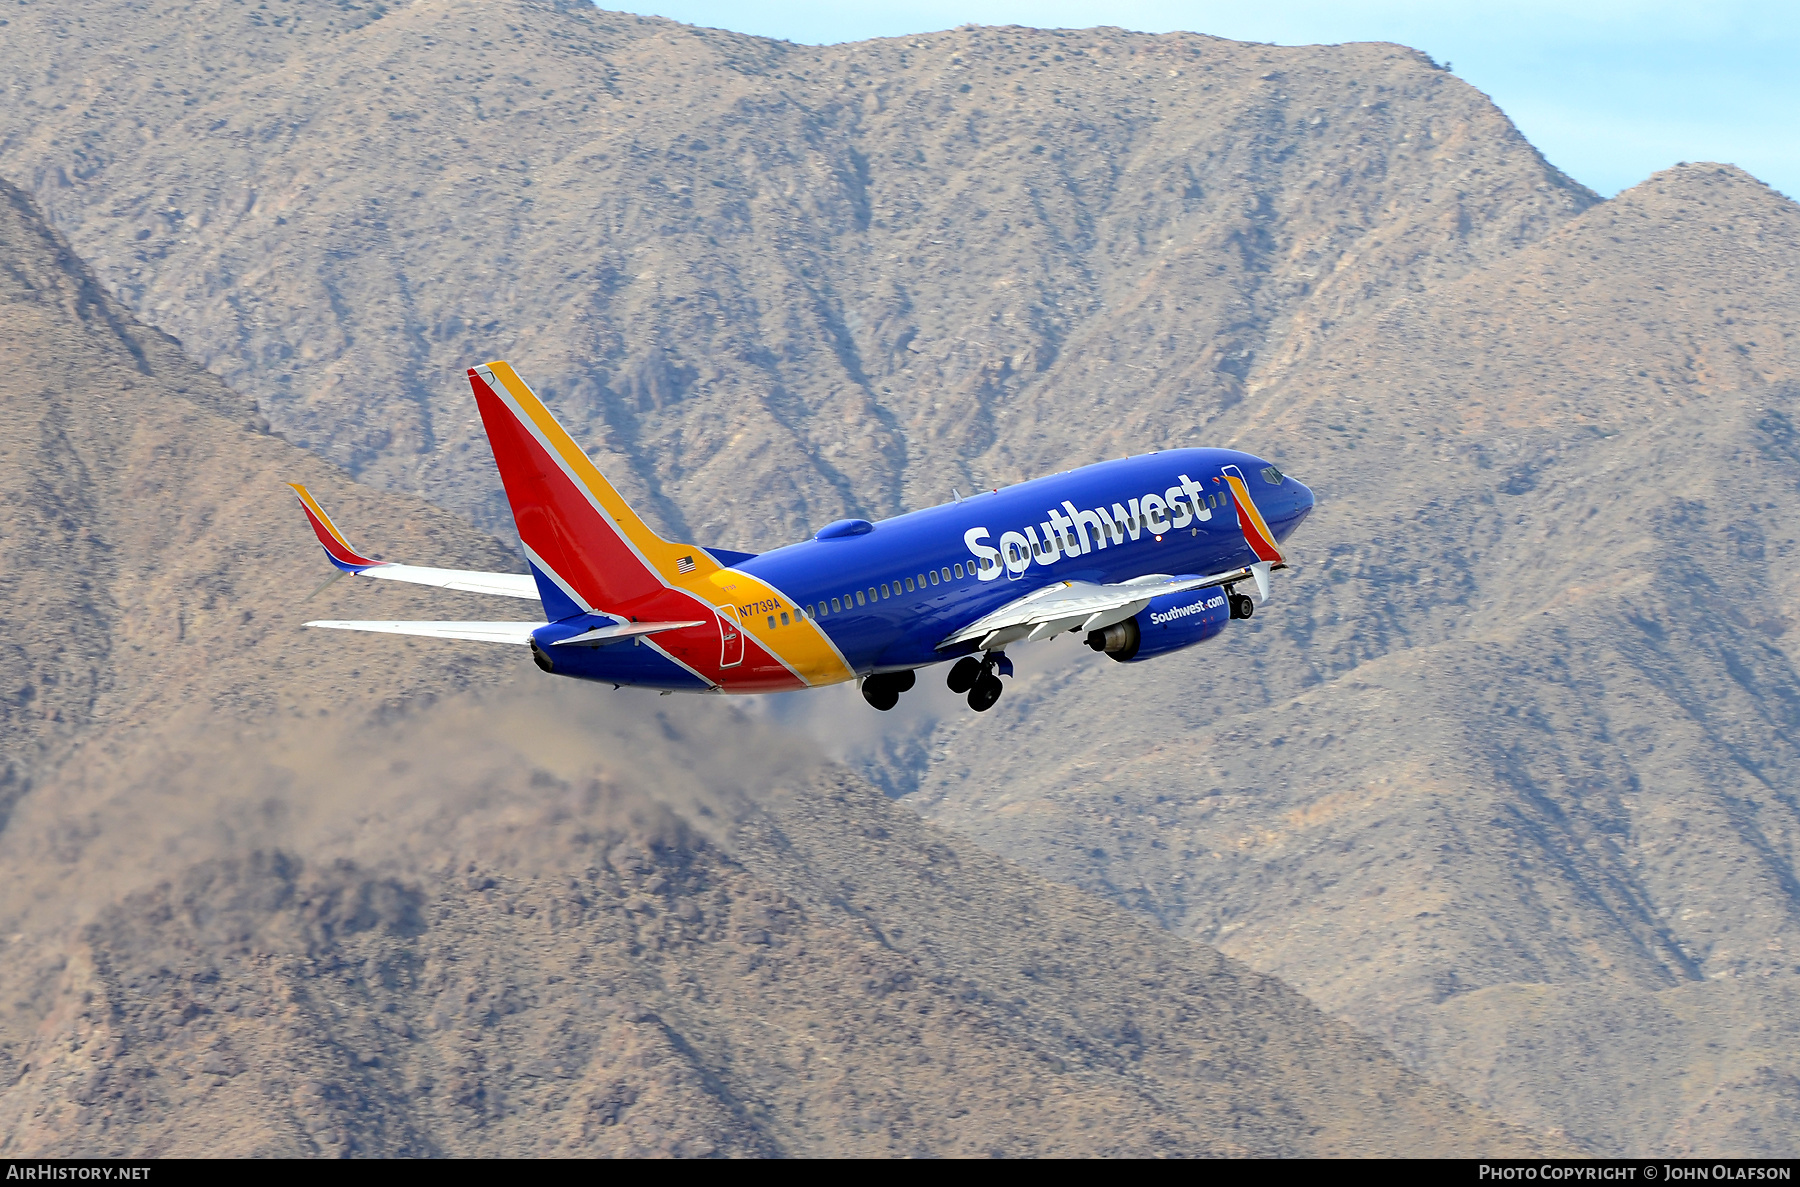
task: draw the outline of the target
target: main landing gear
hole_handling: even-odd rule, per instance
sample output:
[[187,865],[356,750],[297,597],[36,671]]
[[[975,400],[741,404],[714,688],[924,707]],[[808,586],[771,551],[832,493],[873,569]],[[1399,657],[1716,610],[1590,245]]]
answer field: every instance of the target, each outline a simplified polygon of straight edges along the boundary
[[1255,602],[1250,596],[1232,591],[1228,591],[1230,618],[1244,620],[1251,619],[1255,610]]
[[993,652],[978,659],[973,656],[964,657],[953,666],[947,677],[947,686],[955,693],[967,693],[968,704],[975,712],[985,712],[997,702],[1004,689],[997,673],[1011,675],[1011,663],[1003,653]]
[[861,688],[862,694],[867,702],[877,710],[888,711],[895,707],[901,694],[911,689],[917,680],[913,670],[873,674],[864,678]]

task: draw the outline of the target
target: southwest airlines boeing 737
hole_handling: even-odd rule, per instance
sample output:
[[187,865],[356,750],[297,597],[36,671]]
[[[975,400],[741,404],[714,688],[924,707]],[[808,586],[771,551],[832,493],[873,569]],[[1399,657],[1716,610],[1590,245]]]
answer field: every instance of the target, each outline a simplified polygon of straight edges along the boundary
[[978,712],[994,706],[1012,669],[1005,647],[1073,632],[1118,662],[1139,662],[1202,643],[1269,597],[1272,572],[1287,567],[1282,544],[1314,507],[1309,489],[1252,454],[1220,449],[1178,449],[1095,464],[873,523],[855,518],[832,523],[807,540],[759,555],[669,542],[642,521],[508,364],[498,361],[467,372],[531,570],[527,575],[426,568],[373,560],[357,553],[304,486],[294,488],[328,559],[343,573],[539,601],[544,617],[524,622],[314,621],[309,626],[523,645],[546,673],[671,692],[768,693],[860,680],[862,696],[876,709],[891,709],[922,667],[953,660],[946,682]]

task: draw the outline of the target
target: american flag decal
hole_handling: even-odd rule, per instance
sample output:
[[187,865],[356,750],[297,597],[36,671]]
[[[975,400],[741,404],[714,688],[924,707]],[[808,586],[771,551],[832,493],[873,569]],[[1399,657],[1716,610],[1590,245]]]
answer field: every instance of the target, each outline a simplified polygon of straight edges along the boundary
[[692,554],[678,558],[677,563],[678,573],[683,574],[690,574],[694,572],[696,567]]

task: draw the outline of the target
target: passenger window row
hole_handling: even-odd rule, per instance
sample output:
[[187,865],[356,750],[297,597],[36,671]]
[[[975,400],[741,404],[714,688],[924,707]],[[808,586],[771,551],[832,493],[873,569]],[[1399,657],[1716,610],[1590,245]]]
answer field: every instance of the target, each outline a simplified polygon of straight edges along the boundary
[[952,565],[874,586],[812,605],[801,607],[799,612],[809,619],[825,617],[877,601],[924,590],[929,586],[935,586],[975,575],[974,564],[957,563]]

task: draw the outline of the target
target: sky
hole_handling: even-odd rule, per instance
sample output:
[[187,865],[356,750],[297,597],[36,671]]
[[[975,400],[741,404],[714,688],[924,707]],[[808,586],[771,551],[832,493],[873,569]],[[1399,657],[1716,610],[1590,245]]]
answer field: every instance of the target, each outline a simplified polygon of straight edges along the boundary
[[910,2],[822,0],[607,0],[601,6],[804,43],[821,44],[934,31],[969,23],[1070,27],[1113,25],[1146,32],[1181,30],[1284,45],[1376,40],[1398,42],[1423,50],[1491,97],[1554,165],[1607,197],[1680,160],[1736,163],[1790,197],[1800,197],[1800,0],[1716,0],[1712,3],[1613,0],[1488,2],[1484,0],[1236,0],[914,0]]

